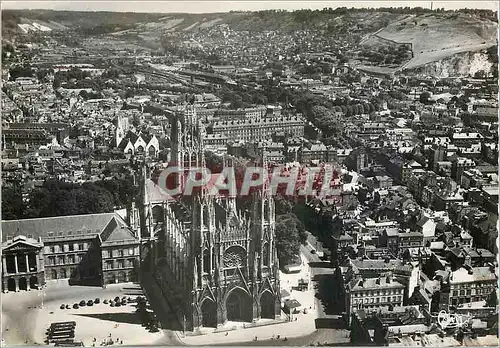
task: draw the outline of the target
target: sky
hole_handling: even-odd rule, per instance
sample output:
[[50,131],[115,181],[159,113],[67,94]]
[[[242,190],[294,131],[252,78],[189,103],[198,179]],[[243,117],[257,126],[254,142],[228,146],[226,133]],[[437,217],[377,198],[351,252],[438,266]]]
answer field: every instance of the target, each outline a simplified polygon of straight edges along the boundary
[[[42,9],[88,11],[140,12],[161,13],[207,13],[237,11],[253,11],[271,9],[295,10],[300,9],[321,9],[327,7],[333,8],[338,7],[400,7],[411,6],[430,7],[431,1],[334,1],[306,1],[284,0],[238,1],[239,0],[223,1],[202,0],[196,1],[183,1],[179,0],[169,1],[122,1],[118,0],[106,1],[92,0],[82,1],[60,0],[58,1],[1,1],[2,9]],[[498,10],[498,1],[480,0],[478,1],[433,1],[434,8],[456,9],[463,8],[477,8]]]

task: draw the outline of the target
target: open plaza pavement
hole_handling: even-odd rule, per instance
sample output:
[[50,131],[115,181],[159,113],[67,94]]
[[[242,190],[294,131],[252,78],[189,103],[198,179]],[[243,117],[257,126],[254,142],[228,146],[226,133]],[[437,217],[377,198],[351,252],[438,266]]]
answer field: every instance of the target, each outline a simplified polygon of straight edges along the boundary
[[[156,333],[150,333],[141,324],[139,316],[136,312],[135,303],[131,303],[116,308],[102,302],[106,299],[113,299],[117,296],[121,297],[125,296],[134,298],[143,293],[138,284],[129,283],[109,285],[106,289],[98,287],[69,286],[65,281],[53,281],[48,283],[45,289],[14,293],[7,293],[2,295],[2,330],[3,344],[8,346],[15,345],[45,345],[45,332],[52,322],[76,321],[75,336],[75,341],[81,341],[86,346],[100,346],[103,341],[112,338],[116,344],[131,345],[176,344],[175,336],[165,334],[161,331]],[[100,298],[100,304],[72,309],[73,303],[78,303],[82,300],[92,300],[96,298]],[[60,309],[61,304],[69,304],[71,309]]]
[[[318,261],[317,255],[312,255],[306,247],[301,247],[301,256],[303,263],[300,273],[280,274],[281,288],[290,293],[290,297],[301,303],[301,309],[308,309],[306,314],[302,310],[291,317],[283,312],[281,320],[262,319],[255,323],[228,322],[224,326],[216,329],[206,328],[194,333],[184,333],[180,330],[163,329],[156,333],[151,333],[142,326],[134,302],[120,307],[112,307],[102,301],[125,296],[135,298],[141,295],[148,296],[152,307],[161,322],[172,321],[173,317],[167,300],[160,297],[154,287],[154,281],[145,289],[149,292],[145,295],[139,284],[129,283],[108,285],[105,289],[99,287],[69,286],[65,280],[49,281],[44,289],[2,294],[2,336],[4,345],[44,345],[46,331],[52,322],[76,321],[75,341],[82,342],[86,346],[101,346],[104,340],[113,339],[115,345],[220,345],[233,344],[256,345],[308,345],[318,343],[345,343],[349,341],[349,332],[345,330],[317,329],[316,319],[325,316],[322,304],[317,295],[317,286],[313,280],[315,274],[332,270],[310,267],[308,263]],[[101,299],[99,304],[73,309],[73,304],[86,300]],[[310,282],[307,290],[301,291],[296,288],[301,278]],[[71,309],[59,309],[62,304],[69,305]]]

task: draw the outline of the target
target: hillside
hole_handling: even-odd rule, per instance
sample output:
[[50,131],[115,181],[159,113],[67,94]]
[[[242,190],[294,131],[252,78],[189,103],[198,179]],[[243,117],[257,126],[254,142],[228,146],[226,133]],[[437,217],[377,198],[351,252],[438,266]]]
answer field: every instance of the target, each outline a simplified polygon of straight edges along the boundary
[[411,43],[413,52],[413,58],[403,65],[402,69],[412,69],[447,58],[458,53],[479,51],[496,45],[497,23],[486,19],[480,19],[463,14],[429,14],[421,16],[408,16],[402,20],[393,22],[373,36],[392,41],[399,43]]
[[360,42],[362,51],[359,63],[353,62],[361,67],[367,64],[367,69],[382,69],[394,72],[399,70],[419,68],[433,62],[437,62],[460,53],[481,51],[497,44],[496,36],[497,22],[491,20],[491,14],[463,12],[430,12],[426,10],[402,9],[362,10],[340,8],[317,11],[303,10],[291,12],[281,11],[239,12],[200,14],[158,14],[136,13],[92,12],[6,10],[2,12],[2,29],[4,37],[36,31],[56,31],[71,30],[90,35],[111,34],[116,37],[137,39],[155,46],[165,34],[173,35],[181,39],[190,33],[195,33],[222,25],[234,31],[260,32],[265,31],[295,32],[303,30],[314,30],[326,37],[350,37],[349,41],[355,45]]

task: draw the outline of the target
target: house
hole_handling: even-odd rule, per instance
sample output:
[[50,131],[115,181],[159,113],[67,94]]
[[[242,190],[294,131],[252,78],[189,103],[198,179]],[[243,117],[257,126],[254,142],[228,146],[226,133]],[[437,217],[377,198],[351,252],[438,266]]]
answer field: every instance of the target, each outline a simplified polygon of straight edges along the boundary
[[424,216],[417,222],[416,227],[417,232],[419,232],[423,234],[424,241],[424,245],[427,241],[433,241],[435,237],[435,233],[437,224],[436,223],[433,218],[427,217],[428,216]]

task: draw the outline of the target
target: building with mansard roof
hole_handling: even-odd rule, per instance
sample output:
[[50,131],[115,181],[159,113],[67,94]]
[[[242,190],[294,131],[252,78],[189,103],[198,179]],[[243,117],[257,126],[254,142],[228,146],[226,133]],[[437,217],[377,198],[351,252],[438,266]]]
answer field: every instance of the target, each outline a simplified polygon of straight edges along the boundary
[[3,292],[12,291],[27,290],[41,287],[49,280],[62,279],[68,280],[70,284],[93,285],[101,285],[120,282],[132,281],[136,279],[136,270],[139,260],[139,238],[137,231],[132,227],[136,225],[132,216],[127,223],[118,213],[77,215],[2,221],[2,288]]

